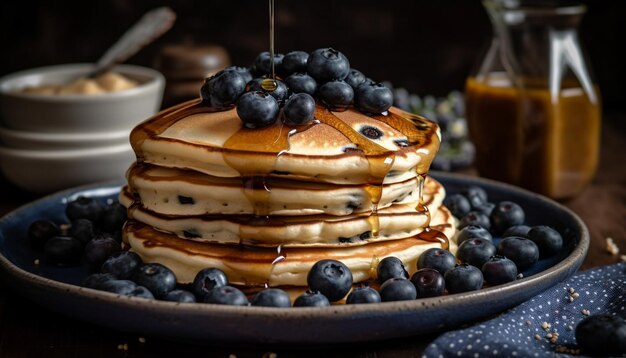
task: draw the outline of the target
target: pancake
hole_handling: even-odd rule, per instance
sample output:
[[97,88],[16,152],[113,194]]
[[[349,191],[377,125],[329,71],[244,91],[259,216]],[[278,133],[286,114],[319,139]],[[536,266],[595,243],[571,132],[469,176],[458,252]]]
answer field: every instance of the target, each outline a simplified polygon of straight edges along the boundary
[[202,104],[201,100],[193,100],[163,111],[135,128],[130,135],[131,143],[140,161],[166,167],[191,169],[216,177],[276,176],[309,181],[316,181],[345,184],[376,184],[401,182],[426,173],[438,149],[440,140],[439,128],[435,123],[393,107],[384,115],[369,116],[351,108],[343,112],[333,112],[321,106],[317,106],[314,123],[302,126],[289,126],[279,121],[268,127],[253,129],[244,128],[235,110],[216,111]]
[[[362,282],[374,277],[378,262],[385,257],[392,256],[398,257],[412,273],[416,268],[416,262],[423,251],[435,247],[447,246],[436,238],[441,236],[436,229],[449,238],[454,236],[456,223],[454,218],[445,207],[441,207],[434,216],[430,228],[416,236],[390,241],[374,242],[360,246],[350,246],[336,245],[332,247],[313,248],[309,247],[291,248],[264,248],[242,245],[209,244],[179,238],[175,235],[159,231],[149,226],[130,219],[125,225],[123,236],[126,243],[146,262],[158,262],[172,269],[180,283],[190,283],[200,269],[211,267],[217,268],[225,272],[232,284],[248,286],[307,286],[306,277],[313,264],[322,259],[332,259],[341,261],[349,267],[353,275],[354,282]],[[457,247],[450,241],[450,250],[454,252]]]
[[[135,165],[128,171],[127,176],[131,191],[138,194],[145,208],[160,214],[179,215],[223,214],[228,215],[254,214],[263,209],[266,215],[290,216],[324,214],[343,216],[371,210],[372,196],[367,184],[357,185],[340,185],[324,183],[313,183],[275,178],[259,178],[258,185],[248,185],[240,178],[221,178],[209,176],[195,171],[159,167],[152,165]],[[400,182],[383,185],[381,196],[378,202],[378,208],[389,207],[392,203],[415,202],[419,200],[416,177]]]
[[[379,235],[372,238],[370,212],[339,217],[326,215],[256,217],[249,215],[200,215],[196,216],[164,215],[150,210],[141,205],[133,205],[132,195],[127,191],[123,191],[119,201],[129,208],[129,217],[163,231],[173,233],[180,237],[202,242],[233,244],[243,243],[261,246],[301,246],[305,245],[326,246],[338,244],[362,245],[372,241],[390,240],[419,234],[429,223],[429,216],[424,212],[416,209],[418,203],[395,204],[378,212]],[[423,203],[429,211],[435,213],[442,204],[445,193],[443,186],[432,178],[427,178],[424,187]]]

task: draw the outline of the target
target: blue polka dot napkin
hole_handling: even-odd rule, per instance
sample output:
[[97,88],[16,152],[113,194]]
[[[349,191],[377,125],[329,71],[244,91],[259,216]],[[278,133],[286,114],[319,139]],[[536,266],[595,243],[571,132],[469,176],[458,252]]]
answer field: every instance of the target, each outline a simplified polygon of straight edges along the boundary
[[626,318],[626,262],[580,272],[568,280],[527,301],[495,318],[463,329],[447,332],[440,336],[426,348],[423,357],[550,357],[570,357],[574,355],[581,356],[576,347],[575,330],[578,323],[588,315],[601,314],[613,314]]

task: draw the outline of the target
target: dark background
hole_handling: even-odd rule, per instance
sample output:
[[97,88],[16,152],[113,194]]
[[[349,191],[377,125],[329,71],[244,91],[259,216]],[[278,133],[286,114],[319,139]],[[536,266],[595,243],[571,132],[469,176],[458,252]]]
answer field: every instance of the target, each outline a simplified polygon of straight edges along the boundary
[[[454,89],[462,89],[466,78],[490,38],[491,26],[479,0],[424,1],[420,0],[315,0],[276,0],[276,51],[280,52],[301,49],[309,51],[321,47],[333,46],[345,53],[353,65],[375,80],[387,80],[418,94],[444,95]],[[199,43],[216,43],[226,47],[234,65],[250,65],[257,53],[268,50],[268,4],[266,0],[199,1],[111,0],[71,2],[63,1],[24,0],[20,1],[3,1],[0,7],[0,75],[27,68],[70,62],[92,62],[147,10],[164,5],[171,6],[179,16],[172,30],[128,62],[151,66],[158,51],[165,44],[190,40]],[[580,34],[602,92],[605,110],[614,111],[626,110],[626,102],[622,98],[626,93],[626,67],[617,52],[626,46],[626,28],[622,19],[626,9],[626,2],[605,0],[585,1],[590,8],[581,25]]]

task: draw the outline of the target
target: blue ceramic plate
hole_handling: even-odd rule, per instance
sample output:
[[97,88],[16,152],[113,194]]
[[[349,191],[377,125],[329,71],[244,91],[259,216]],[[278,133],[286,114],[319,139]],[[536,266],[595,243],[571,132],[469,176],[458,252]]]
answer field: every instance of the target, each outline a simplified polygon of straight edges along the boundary
[[236,307],[205,304],[181,304],[127,297],[80,287],[76,285],[89,273],[85,267],[59,268],[34,264],[36,257],[29,248],[25,235],[26,227],[37,218],[50,218],[60,222],[65,221],[64,212],[65,203],[78,195],[95,196],[104,200],[116,198],[121,183],[80,188],[54,194],[17,209],[0,220],[0,274],[14,290],[45,307],[79,319],[116,329],[148,335],[157,335],[192,341],[231,343],[257,343],[308,344],[369,341],[403,337],[442,330],[486,318],[525,301],[575,273],[585,257],[589,243],[589,235],[582,221],[568,209],[548,199],[514,187],[491,181],[434,172],[435,177],[443,183],[449,193],[457,192],[470,185],[479,185],[487,191],[490,201],[512,200],[520,204],[526,211],[528,225],[548,224],[562,233],[566,244],[561,255],[540,261],[531,271],[525,272],[524,278],[511,283],[472,292],[411,301],[393,302],[370,305],[347,305],[322,308],[288,308]]

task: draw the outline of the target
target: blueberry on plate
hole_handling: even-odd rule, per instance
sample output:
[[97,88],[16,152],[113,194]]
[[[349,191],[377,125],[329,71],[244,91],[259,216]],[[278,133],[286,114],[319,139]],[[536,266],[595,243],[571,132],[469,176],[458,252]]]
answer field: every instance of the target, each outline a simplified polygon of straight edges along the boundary
[[245,306],[249,305],[249,301],[243,292],[236,288],[231,286],[221,286],[209,291],[204,297],[204,302],[207,303],[219,304],[226,305]]
[[284,290],[276,288],[267,288],[255,294],[251,302],[250,302],[252,306],[273,307],[291,307],[291,302],[288,294]]
[[461,229],[469,225],[479,226],[485,228],[486,230],[490,230],[491,226],[489,218],[487,215],[479,211],[471,211],[461,219],[459,223],[457,229]]
[[380,114],[387,111],[393,105],[393,94],[390,89],[379,83],[365,83],[358,86],[354,91],[354,99],[355,105],[361,112],[372,114]]
[[292,95],[285,104],[283,111],[285,118],[285,123],[299,125],[307,124],[314,119],[315,109],[316,109],[315,100],[312,96],[306,93],[298,93]]
[[502,236],[504,238],[513,236],[527,238],[529,232],[531,228],[529,226],[525,225],[514,225],[516,226],[512,226],[505,230]]
[[350,70],[344,81],[349,84],[352,88],[356,90],[356,88],[362,84],[366,83],[367,79],[367,78],[363,73],[358,70],[354,69],[350,69]]
[[483,275],[480,269],[467,263],[463,263],[447,271],[444,276],[446,289],[450,294],[472,291],[481,289],[483,284]]
[[353,289],[349,294],[346,301],[347,304],[377,303],[381,302],[381,297],[378,291],[377,291],[371,287],[367,286],[360,286]]
[[102,284],[107,281],[112,280],[117,280],[116,276],[110,273],[95,273],[88,276],[82,281],[81,286],[94,289],[101,290]]
[[284,76],[288,76],[294,73],[301,72],[306,72],[307,67],[307,63],[309,55],[306,51],[293,51],[288,53],[283,57],[282,64],[282,73]]
[[27,236],[30,242],[31,246],[34,250],[39,251],[43,250],[45,245],[48,240],[60,234],[60,229],[57,224],[50,220],[36,220],[29,225],[27,232]]
[[412,275],[410,280],[415,287],[417,294],[416,298],[424,298],[441,296],[444,294],[445,284],[444,276],[437,270],[430,268],[425,268],[417,271]]
[[309,55],[307,63],[307,73],[313,77],[319,83],[324,83],[333,80],[343,80],[348,74],[350,70],[350,65],[348,59],[340,52],[332,48],[322,48],[314,51]]
[[83,252],[83,247],[82,243],[73,237],[65,236],[55,236],[46,241],[44,248],[44,253],[46,261],[52,265],[63,266],[72,266],[79,263]]
[[229,285],[228,279],[225,273],[219,269],[215,268],[206,268],[199,271],[196,275],[193,281],[191,288],[192,291],[200,301],[209,291],[214,289],[220,287]]
[[439,248],[430,248],[423,252],[420,256],[417,262],[417,269],[430,268],[434,269],[438,271],[442,274],[445,274],[446,271],[454,267],[457,262],[455,256],[450,252],[446,250]]
[[476,238],[464,241],[458,248],[457,252],[457,256],[460,261],[474,266],[479,268],[492,256],[496,254],[496,248],[491,241]]
[[253,76],[249,68],[245,67],[237,66],[230,66],[226,68],[225,67],[225,71],[233,71],[237,72],[240,76],[242,76],[245,82],[246,83],[250,82],[253,78]]
[[314,96],[317,90],[317,82],[312,77],[307,74],[303,73],[295,73],[284,79],[291,92],[296,93],[306,93],[312,96]]
[[146,287],[142,286],[138,286],[128,294],[126,295],[133,297],[138,297],[148,299],[152,299],[156,298],[154,296]]
[[160,298],[166,295],[168,292],[173,290],[176,286],[176,277],[172,270],[161,264],[155,263],[149,263],[141,266],[131,274],[131,279],[138,285],[146,287],[153,293],[155,297]]
[[121,246],[119,242],[109,234],[102,233],[97,235],[85,245],[84,254],[84,261],[94,270],[99,270],[104,262],[112,255],[121,251]]
[[71,223],[71,226],[68,232],[68,235],[77,239],[83,244],[87,244],[94,236],[94,225],[90,220],[86,219],[77,219]]
[[385,258],[380,261],[377,267],[377,278],[380,283],[384,283],[386,281],[391,278],[403,278],[408,279],[409,275],[403,263],[399,258],[390,256]]
[[476,208],[488,202],[488,196],[485,190],[480,187],[476,186],[470,186],[461,193],[466,196],[470,203],[472,208]]
[[166,301],[184,303],[193,303],[197,302],[196,298],[194,294],[186,290],[178,289],[174,289],[161,298],[162,300]]
[[[246,88],[246,92],[254,92],[258,91],[267,93],[276,99],[277,102],[280,108],[290,96],[290,90],[284,81],[278,79],[274,80],[266,78],[255,78],[247,84]],[[275,83],[275,88],[272,90],[267,90],[263,87],[266,80]]]
[[575,333],[576,341],[584,354],[592,356],[605,356],[618,357],[626,355],[626,320],[619,316],[603,314],[605,315],[593,315],[584,319],[576,326]]
[[74,221],[81,218],[90,220],[94,223],[99,222],[101,216],[104,209],[104,205],[95,199],[90,197],[79,196],[78,198],[68,203],[66,207],[66,215],[70,221]]
[[481,205],[474,208],[474,210],[482,213],[489,217],[492,213],[494,209],[496,206],[496,204],[489,202],[488,202],[481,204]]
[[554,255],[561,251],[563,245],[563,241],[562,237],[559,232],[547,226],[534,226],[528,233],[528,239],[532,240],[537,245],[539,249],[540,257],[549,257]]
[[416,298],[417,292],[415,287],[412,282],[407,279],[403,278],[391,278],[384,282],[380,287],[380,295],[383,302],[397,301],[412,300]]
[[137,284],[135,282],[128,280],[123,280],[116,279],[112,280],[108,280],[103,282],[100,286],[100,290],[109,292],[121,295],[130,295],[131,292],[137,288]]
[[111,233],[120,231],[122,228],[127,218],[127,209],[123,205],[118,202],[114,202],[104,208],[101,218],[100,227],[103,231]]
[[466,215],[471,211],[471,205],[468,199],[464,195],[460,194],[453,194],[448,196],[444,200],[444,204],[456,218],[460,219]]
[[342,80],[332,80],[334,81],[327,82],[319,86],[317,95],[321,102],[325,104],[330,109],[334,111],[344,111],[353,103],[354,93],[352,87]]
[[112,255],[105,260],[101,267],[101,273],[109,273],[121,279],[127,279],[131,277],[135,270],[139,268],[143,263],[139,255],[134,252],[128,251],[122,251]]
[[502,284],[516,280],[518,272],[516,265],[512,260],[500,255],[494,255],[487,260],[483,265],[481,269],[485,281],[492,286]]
[[[272,73],[271,62],[271,57],[269,52],[266,51],[259,54],[256,58],[253,65],[254,70],[257,75],[267,75]],[[277,73],[282,73],[282,62],[284,58],[284,54],[276,53],[274,55],[274,71]]]
[[497,234],[502,234],[507,229],[512,226],[524,224],[525,214],[523,209],[516,203],[509,201],[502,201],[495,206],[490,215],[491,225],[492,231]]
[[352,273],[346,265],[339,261],[333,260],[322,260],[315,263],[307,275],[307,282],[311,291],[319,291],[332,302],[337,301],[346,296],[352,287],[353,281]]
[[456,241],[457,245],[461,245],[464,241],[477,238],[492,242],[493,240],[492,236],[489,231],[488,231],[482,227],[473,225],[466,226],[457,233]]
[[225,108],[233,105],[244,92],[246,88],[246,79],[234,70],[222,70],[213,76],[206,79],[200,90],[201,99],[214,108]]
[[278,117],[279,109],[278,103],[275,98],[266,92],[256,91],[244,93],[237,102],[236,109],[238,115],[246,128],[258,128],[268,126],[274,123]]
[[296,298],[293,305],[295,307],[323,307],[330,306],[330,302],[329,302],[328,298],[318,291],[311,291],[309,290],[304,293]]
[[506,237],[501,240],[497,247],[497,253],[511,259],[516,265],[519,271],[523,271],[533,266],[539,260],[539,250],[536,244],[532,241],[526,238],[514,236]]

